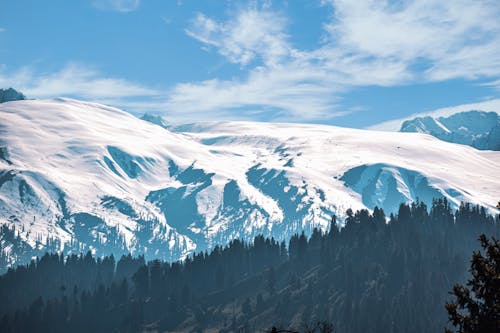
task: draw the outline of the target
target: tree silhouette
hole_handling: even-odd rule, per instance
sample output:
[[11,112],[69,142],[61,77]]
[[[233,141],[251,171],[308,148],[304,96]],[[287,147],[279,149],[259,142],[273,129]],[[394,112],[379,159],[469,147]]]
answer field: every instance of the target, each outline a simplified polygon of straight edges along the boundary
[[[479,250],[473,253],[470,272],[473,278],[468,280],[467,286],[459,285],[455,285],[451,294],[455,296],[455,300],[445,305],[449,315],[449,321],[457,328],[459,333],[471,333],[480,332],[485,333],[492,332],[500,332],[500,241],[494,238],[490,240],[483,234],[479,238],[481,245],[485,252],[485,257]],[[450,329],[445,331],[452,332]]]

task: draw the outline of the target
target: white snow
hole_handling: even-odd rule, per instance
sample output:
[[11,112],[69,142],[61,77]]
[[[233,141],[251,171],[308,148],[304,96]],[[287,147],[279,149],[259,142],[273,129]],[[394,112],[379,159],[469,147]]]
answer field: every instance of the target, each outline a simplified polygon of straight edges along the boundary
[[[7,102],[0,105],[0,146],[7,146],[9,163],[0,159],[0,171],[14,170],[18,177],[0,186],[0,223],[24,225],[26,232],[22,235],[34,245],[36,235],[51,235],[67,241],[71,238],[71,229],[64,229],[55,222],[63,213],[57,199],[57,189],[63,193],[70,213],[86,212],[101,217],[110,226],[119,226],[129,245],[135,244],[136,221],[116,210],[104,209],[100,200],[107,195],[122,199],[142,214],[156,217],[166,228],[165,234],[156,236],[166,238],[171,249],[177,243],[186,253],[195,249],[195,240],[164,217],[157,207],[144,199],[151,192],[169,187],[178,188],[183,185],[169,172],[169,160],[184,170],[192,165],[208,174],[213,173],[212,184],[196,194],[197,214],[203,216],[204,225],[190,226],[191,230],[202,234],[210,245],[212,238],[227,240],[236,235],[253,230],[271,230],[274,224],[280,224],[288,213],[280,204],[281,195],[273,195],[254,183],[247,174],[251,168],[265,169],[264,175],[273,175],[274,181],[283,170],[289,183],[282,188],[283,197],[295,186],[302,205],[310,203],[307,216],[297,225],[311,222],[326,228],[330,218],[328,211],[342,216],[347,208],[365,208],[362,196],[346,186],[339,178],[347,171],[361,165],[385,164],[387,173],[396,178],[398,190],[410,199],[413,192],[395,167],[417,172],[428,179],[430,185],[445,195],[450,188],[457,191],[459,196],[451,198],[453,202],[464,200],[483,205],[492,210],[500,198],[500,152],[480,151],[467,146],[447,143],[425,134],[369,131],[322,125],[286,124],[247,122],[210,122],[182,126],[183,132],[168,130],[111,107],[68,99]],[[237,200],[246,200],[263,211],[253,210],[242,229],[231,230],[231,218],[217,220],[223,207],[224,187],[231,180],[235,181],[241,193]],[[35,192],[32,203],[24,202],[18,191],[20,179],[25,180]],[[121,155],[113,157],[108,147],[116,147]],[[377,194],[384,195],[384,184],[377,183]],[[137,165],[136,169],[127,171],[131,160]],[[196,191],[199,184],[190,184],[189,191]],[[106,164],[105,157],[112,162],[115,170]],[[19,222],[10,221],[11,214],[17,216]],[[185,221],[187,231],[191,221]],[[128,177],[127,172],[137,173]]]
[[434,121],[437,125],[438,126],[445,132],[447,133],[451,133],[452,132],[437,119],[433,118]]

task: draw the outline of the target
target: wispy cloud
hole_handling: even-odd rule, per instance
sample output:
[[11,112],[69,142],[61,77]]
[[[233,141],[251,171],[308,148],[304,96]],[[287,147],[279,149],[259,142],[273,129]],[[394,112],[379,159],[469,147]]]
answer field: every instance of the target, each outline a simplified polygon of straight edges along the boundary
[[290,47],[287,41],[288,37],[284,30],[286,26],[286,19],[281,15],[264,10],[260,11],[254,8],[240,12],[233,20],[225,22],[217,22],[201,13],[198,13],[191,26],[186,31],[188,35],[198,40],[207,45],[215,47],[219,53],[227,58],[232,62],[244,65],[258,57],[267,65],[272,65],[280,62],[281,58],[286,57],[290,51]]
[[484,84],[481,85],[485,86],[492,87],[500,91],[500,79],[499,79],[497,80],[496,80],[484,83]]
[[[117,77],[109,77],[91,67],[75,63],[66,65],[57,72],[48,74],[27,67],[12,73],[0,68],[0,85],[16,87],[31,97],[73,96],[123,107],[136,112],[144,111],[165,113],[173,121],[186,121],[214,119],[250,119],[292,121],[325,121],[350,112],[342,107],[342,97],[346,91],[365,86],[394,86],[457,79],[479,79],[498,87],[500,76],[500,1],[439,1],[435,0],[371,1],[323,0],[322,4],[331,16],[322,24],[323,30],[316,49],[301,49],[294,44],[290,21],[283,11],[274,11],[272,5],[255,2],[232,13],[225,19],[216,19],[203,13],[196,13],[185,30],[186,34],[199,42],[202,49],[219,54],[223,60],[235,65],[240,70],[230,79],[221,79],[215,75],[209,80],[179,83],[164,91]],[[107,0],[92,2],[97,8],[124,12],[138,9],[140,0]]]
[[155,96],[161,95],[159,91],[144,86],[121,78],[103,76],[99,71],[83,64],[75,63],[69,63],[60,70],[50,74],[37,71],[29,67],[25,67],[13,72],[8,72],[5,67],[1,68],[0,75],[0,87],[14,87],[22,92],[30,98],[50,98],[58,96],[74,97],[87,99],[93,101],[106,103],[123,106],[127,106],[138,98],[151,98],[153,104]]
[[92,5],[96,8],[102,10],[108,10],[120,12],[130,12],[136,10],[140,6],[141,0],[93,0]]
[[[453,78],[473,78],[500,74],[498,50],[500,50],[500,23],[497,18],[500,13],[500,4],[495,1],[483,1],[473,2],[460,0],[454,1],[445,1],[425,0],[396,2],[388,1],[357,1],[335,0],[330,2],[335,11],[331,21],[324,26],[334,47],[369,58],[384,59],[394,62],[402,62],[410,73],[425,80],[443,80]],[[418,71],[411,67],[416,64],[424,64],[424,68]]]
[[225,22],[218,22],[199,13],[185,33],[201,42],[204,46],[214,50],[231,62],[240,65],[245,77],[228,80],[215,79],[199,82],[178,84],[169,94],[168,109],[177,116],[188,113],[216,114],[226,118],[235,116],[250,119],[261,116],[276,120],[306,120],[337,116],[331,109],[336,102],[336,97],[331,94],[333,88],[327,86],[331,80],[326,73],[317,70],[309,61],[306,54],[292,47],[286,32],[288,22],[284,16],[270,11],[266,8],[257,8],[253,6],[239,12],[231,19]]
[[[276,67],[271,70],[267,68],[252,71],[244,82],[237,79],[231,80],[211,80],[193,84],[189,83],[177,85],[170,95],[167,106],[176,116],[181,116],[186,113],[193,114],[216,114],[225,118],[234,118],[235,113],[240,118],[251,119],[257,117],[265,118],[266,112],[269,118],[276,120],[291,120],[318,119],[326,115],[335,116],[340,114],[329,113],[331,106],[335,104],[335,96],[328,97],[330,90],[318,83],[327,80],[321,73],[313,73],[308,69],[290,71],[284,67]],[[316,77],[316,81],[312,81],[312,77]]]
[[4,32],[7,30],[4,28],[0,27],[0,33]]
[[174,113],[206,111],[221,113],[222,109],[234,113],[247,108],[260,109],[265,112],[271,109],[278,110],[278,115],[294,119],[309,120],[326,119],[339,115],[338,106],[343,92],[356,87],[373,85],[390,86],[419,82],[431,82],[459,78],[467,79],[488,78],[495,80],[500,76],[500,8],[498,1],[478,1],[474,2],[459,0],[446,2],[430,0],[401,1],[359,1],[333,0],[323,2],[326,9],[331,11],[330,19],[324,23],[324,35],[320,46],[313,50],[302,50],[293,46],[292,37],[287,33],[289,23],[282,13],[273,12],[268,6],[259,7],[254,4],[224,21],[218,21],[201,13],[196,15],[186,33],[200,42],[208,51],[214,50],[229,61],[241,66],[242,76],[236,79],[183,83],[176,86],[171,92],[168,103],[169,109]]

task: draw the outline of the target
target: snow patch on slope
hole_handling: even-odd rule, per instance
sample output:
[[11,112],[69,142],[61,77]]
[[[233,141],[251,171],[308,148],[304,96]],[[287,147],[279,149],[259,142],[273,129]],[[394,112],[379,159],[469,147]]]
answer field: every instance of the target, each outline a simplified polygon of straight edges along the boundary
[[[455,205],[461,200],[472,201],[493,210],[500,192],[500,181],[497,176],[500,154],[445,142],[424,134],[379,132],[318,125],[258,123],[252,122],[214,122],[185,125],[168,129],[134,117],[123,111],[102,105],[65,99],[47,101],[27,101],[6,103],[0,106],[0,224],[15,228],[20,238],[32,248],[77,251],[91,250],[97,253],[143,252],[148,258],[159,257],[170,260],[181,258],[192,252],[207,249],[239,237],[249,240],[259,233],[282,240],[301,230],[309,232],[315,227],[326,229],[333,213],[342,218],[348,208],[357,209],[379,205],[389,213],[403,200],[429,200],[434,195],[448,196]],[[17,260],[11,245],[15,243],[11,234],[9,242],[1,241],[11,254],[11,262]],[[55,238],[57,242],[46,243],[49,238]]]
[[364,204],[368,207],[375,207],[373,206],[385,207],[391,211],[397,211],[399,204],[419,200],[425,202],[431,202],[433,198],[443,197],[447,197],[451,203],[458,205],[459,201],[452,195],[459,192],[451,192],[450,189],[444,189],[437,186],[429,184],[429,179],[418,172],[385,164],[375,164],[373,165],[364,165],[348,170],[341,178],[347,185],[361,195]]

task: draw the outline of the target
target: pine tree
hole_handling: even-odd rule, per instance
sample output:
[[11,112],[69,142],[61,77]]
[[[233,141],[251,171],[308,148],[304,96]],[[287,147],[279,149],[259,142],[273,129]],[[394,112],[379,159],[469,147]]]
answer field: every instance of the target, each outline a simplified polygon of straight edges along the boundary
[[[485,252],[485,257],[481,252],[477,251],[473,253],[470,271],[472,278],[467,281],[467,286],[459,285],[455,285],[451,294],[455,296],[455,300],[445,305],[449,315],[449,321],[457,328],[459,333],[489,333],[500,332],[500,241],[492,238],[491,242],[484,234],[479,237],[481,245]],[[450,329],[446,332],[452,332]]]

